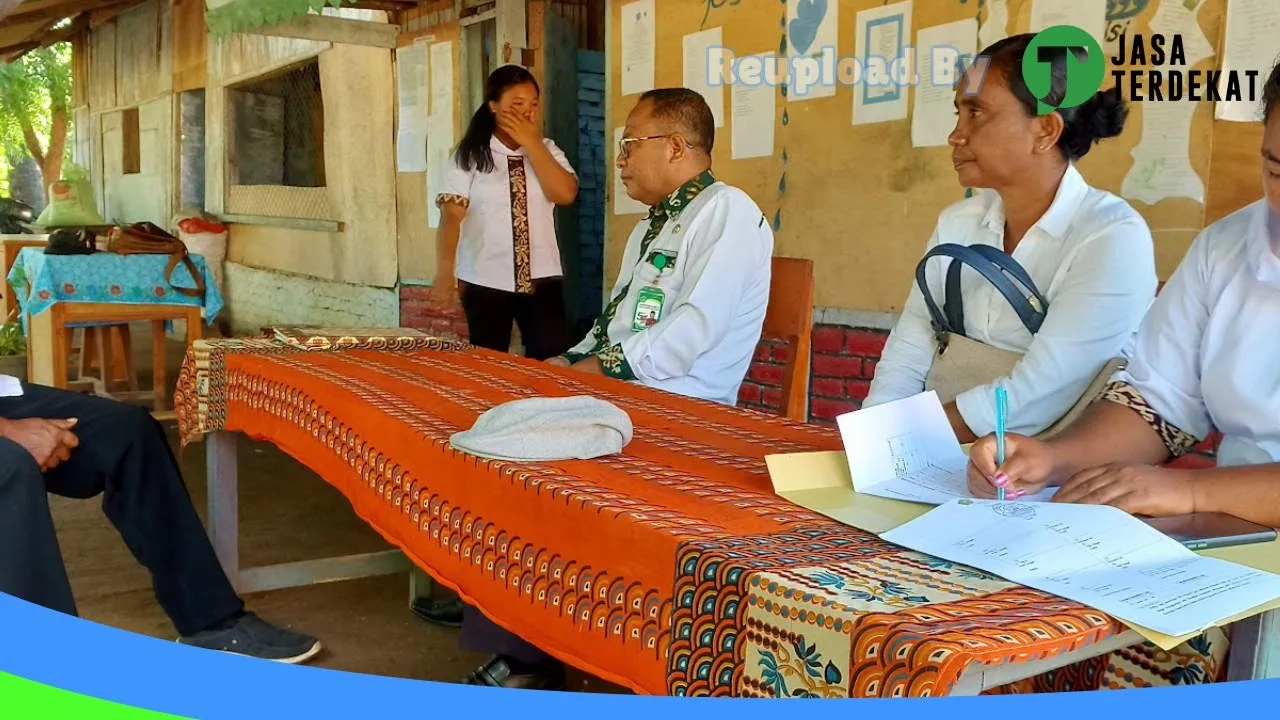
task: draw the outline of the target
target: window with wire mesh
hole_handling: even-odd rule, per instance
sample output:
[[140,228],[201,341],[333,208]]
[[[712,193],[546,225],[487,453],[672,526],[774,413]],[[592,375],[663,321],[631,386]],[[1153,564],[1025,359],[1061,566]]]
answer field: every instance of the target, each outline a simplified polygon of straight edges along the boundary
[[229,131],[228,138],[228,167],[231,184],[247,186],[283,186],[309,188],[325,186],[324,135],[323,104],[318,60],[270,76],[258,78],[232,88],[228,96]]

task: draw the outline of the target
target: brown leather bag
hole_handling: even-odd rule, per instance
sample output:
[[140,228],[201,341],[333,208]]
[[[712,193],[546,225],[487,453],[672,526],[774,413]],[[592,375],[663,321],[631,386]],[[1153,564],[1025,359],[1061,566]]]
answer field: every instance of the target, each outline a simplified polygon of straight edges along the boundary
[[[182,241],[150,222],[145,222],[113,228],[109,236],[107,250],[120,255],[140,254],[160,254],[169,255],[169,260],[165,272],[165,278],[170,287],[181,294],[203,299],[206,292],[205,282],[194,263],[190,258],[187,247]],[[179,263],[183,263],[196,283],[196,289],[180,287],[173,284],[172,275]]]

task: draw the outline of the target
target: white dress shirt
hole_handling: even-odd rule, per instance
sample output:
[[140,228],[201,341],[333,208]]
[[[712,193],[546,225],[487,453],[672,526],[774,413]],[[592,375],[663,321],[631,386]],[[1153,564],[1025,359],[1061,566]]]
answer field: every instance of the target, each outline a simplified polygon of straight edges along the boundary
[[[449,162],[436,197],[437,202],[452,200],[460,201],[469,208],[462,223],[455,261],[455,277],[468,283],[510,292],[516,289],[513,195],[509,159],[523,159],[532,279],[561,276],[563,272],[554,223],[555,204],[546,197],[524,149],[512,150],[494,136],[489,143],[495,168],[487,173],[463,170],[452,157]],[[566,171],[576,174],[564,154],[550,138],[544,138],[543,142],[551,154]]]
[[1280,462],[1280,221],[1262,199],[1209,226],[1197,238],[1151,308],[1138,333],[1130,366],[1115,379],[1130,383],[1165,421],[1202,440],[1215,428],[1222,434],[1217,464],[1227,466]]
[[[641,257],[642,242],[655,221],[652,216],[640,222],[629,237],[618,278],[610,294],[613,316],[607,307],[590,334],[567,354],[572,362],[596,354],[605,373],[673,393],[733,405],[760,338],[769,296],[773,242],[772,230],[758,206],[743,191],[715,180],[706,172],[662,203],[669,215]],[[636,333],[632,326],[644,288],[659,288],[665,297],[659,321]],[[665,267],[655,264],[655,254],[663,254]],[[598,335],[601,326],[607,327],[607,338]]]
[[[995,431],[994,382],[1003,381],[1008,395],[1007,431],[1032,435],[1045,429],[1069,410],[1109,359],[1126,353],[1157,288],[1152,236],[1143,218],[1122,198],[1089,186],[1074,166],[1068,167],[1050,207],[1020,241],[1011,256],[1026,270],[1050,306],[1039,332],[1033,336],[1001,293],[979,273],[964,265],[961,282],[966,336],[1005,350],[1025,353],[1010,375],[960,393],[956,399],[957,409],[970,429],[979,437]],[[922,392],[937,349],[937,341],[920,288],[913,284],[906,305],[884,349],[865,407],[900,399]],[[984,189],[942,211],[927,249],[942,243],[985,244],[1003,250],[1005,214],[999,194]],[[931,259],[925,277],[936,304],[943,306],[948,258]]]

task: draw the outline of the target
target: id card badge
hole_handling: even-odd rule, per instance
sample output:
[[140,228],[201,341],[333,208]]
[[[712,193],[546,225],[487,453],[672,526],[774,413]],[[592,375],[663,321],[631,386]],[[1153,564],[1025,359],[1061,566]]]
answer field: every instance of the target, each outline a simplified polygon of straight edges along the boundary
[[665,295],[664,291],[660,288],[649,286],[641,289],[638,295],[632,326],[633,332],[640,332],[656,323],[661,319]]

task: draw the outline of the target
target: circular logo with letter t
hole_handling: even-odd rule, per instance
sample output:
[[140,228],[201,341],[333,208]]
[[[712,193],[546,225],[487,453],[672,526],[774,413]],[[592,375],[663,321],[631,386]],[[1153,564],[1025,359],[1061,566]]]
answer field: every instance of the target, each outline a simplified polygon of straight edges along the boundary
[[[1024,52],[1022,67],[1023,78],[1030,92],[1037,98],[1038,114],[1046,114],[1055,110],[1079,106],[1099,91],[1105,74],[1106,62],[1101,46],[1091,34],[1077,26],[1059,25],[1046,28],[1035,35]],[[1065,79],[1064,85],[1055,91],[1053,81],[1054,75]]]

